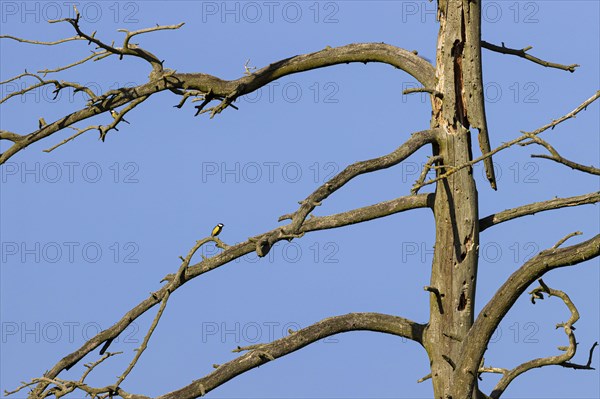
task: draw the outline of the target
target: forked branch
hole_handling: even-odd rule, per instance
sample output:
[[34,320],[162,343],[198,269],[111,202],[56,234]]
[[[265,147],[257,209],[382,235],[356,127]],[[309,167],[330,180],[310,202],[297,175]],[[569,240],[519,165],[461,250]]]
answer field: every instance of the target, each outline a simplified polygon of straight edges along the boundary
[[[255,243],[261,237],[280,234],[280,227],[235,245],[227,246],[215,237],[207,237],[196,244],[201,245],[209,241],[215,241],[224,251],[210,258],[205,258],[200,262],[190,266],[191,255],[182,259],[182,265],[177,273],[166,276],[163,280],[169,282],[157,291],[151,293],[149,297],[127,312],[114,325],[91,338],[78,349],[63,358],[48,371],[46,372],[45,377],[52,379],[56,378],[62,371],[70,368],[91,352],[104,343],[106,347],[117,337],[133,322],[151,308],[162,302],[165,297],[192,279],[226,264],[249,253],[255,251]],[[366,221],[411,209],[431,207],[433,202],[433,194],[421,194],[414,196],[408,196],[334,215],[310,218],[303,223],[300,230],[301,233],[340,227]],[[34,390],[32,397],[39,397],[48,385],[48,381],[39,381],[38,385]]]
[[565,352],[559,355],[535,359],[525,362],[509,371],[505,370],[501,379],[496,385],[491,393],[490,398],[497,399],[501,396],[512,381],[520,375],[532,369],[553,365],[583,369],[591,369],[591,357],[593,350],[597,343],[592,347],[587,365],[579,365],[568,363],[576,354],[577,344],[575,337],[573,324],[579,319],[579,313],[576,307],[567,294],[562,291],[553,289],[548,286],[539,278],[540,286],[531,291],[532,301],[535,304],[536,299],[544,299],[544,294],[557,297],[561,299],[570,311],[570,318],[566,322],[557,324],[556,328],[563,328],[569,342],[568,347],[558,347]]
[[287,214],[280,217],[279,220],[291,219],[291,223],[280,231],[280,235],[265,237],[257,242],[256,247],[258,256],[265,256],[276,241],[296,236],[302,233],[301,227],[308,215],[324,200],[351,180],[359,175],[379,170],[385,169],[398,164],[407,158],[412,154],[424,146],[434,141],[437,130],[433,129],[414,133],[407,141],[394,151],[384,156],[364,161],[357,162],[347,167],[341,172],[321,186],[305,199],[299,202],[300,206],[298,210],[291,214]]
[[600,234],[582,243],[563,248],[544,250],[531,259],[514,272],[498,290],[481,311],[463,342],[460,360],[457,366],[455,384],[462,387],[473,387],[479,366],[492,335],[506,314],[525,290],[537,279],[541,278],[545,273],[556,268],[575,265],[600,255]]
[[448,171],[437,176],[437,177],[416,185],[412,189],[417,190],[426,185],[432,184],[444,179],[460,170],[474,165],[484,160],[501,151],[532,138],[549,129],[553,129],[559,124],[575,116],[600,97],[600,89],[591,97],[585,101],[572,111],[565,115],[531,132],[521,132],[522,135],[510,141],[505,143],[473,160],[454,167],[448,167]]
[[125,30],[119,30],[126,33],[122,48],[107,44],[96,38],[96,32],[89,34],[85,33],[81,28],[79,24],[81,16],[75,5],[74,7],[75,13],[75,18],[68,18],[48,21],[51,23],[68,22],[75,30],[77,34],[76,37],[80,37],[88,41],[88,44],[94,44],[108,53],[117,54],[121,60],[125,55],[138,57],[145,60],[151,64],[154,73],[159,73],[163,71],[162,62],[156,56],[148,51],[143,49],[136,45],[129,43],[130,38],[136,34],[152,32],[153,31],[169,29],[179,29],[184,23],[168,26],[159,26],[148,28],[133,32]]
[[575,170],[578,170],[587,173],[596,175],[600,175],[600,169],[592,166],[588,166],[577,163],[569,160],[561,156],[553,146],[552,146],[546,141],[537,136],[533,136],[530,142],[522,143],[520,145],[527,145],[533,143],[540,145],[546,148],[550,153],[550,155],[540,154],[534,154],[530,156],[533,158],[542,158],[551,160],[569,167]]
[[[321,51],[292,57],[273,63],[236,80],[226,81],[214,76],[202,73],[180,73],[162,68],[162,61],[150,53],[130,43],[123,47],[117,48],[102,42],[93,35],[82,32],[77,18],[62,20],[69,22],[89,41],[110,54],[139,56],[150,62],[154,67],[149,82],[135,87],[125,87],[110,91],[98,97],[89,92],[90,100],[86,107],[45,125],[37,130],[27,134],[4,135],[6,139],[22,137],[0,155],[0,164],[4,163],[14,155],[31,144],[84,120],[127,104],[139,98],[149,96],[167,90],[184,97],[177,107],[182,107],[188,96],[203,97],[204,101],[197,108],[197,114],[209,111],[212,117],[232,105],[236,99],[257,90],[273,81],[288,75],[341,64],[374,62],[385,63],[406,71],[426,87],[433,87],[435,78],[433,66],[424,59],[409,51],[383,43],[374,43],[352,44],[335,48],[328,47]],[[55,83],[36,76],[40,81],[27,90],[32,90],[39,86]],[[206,108],[212,100],[218,100],[219,104],[213,107]],[[168,27],[156,27],[151,30],[162,28],[175,29],[178,25]],[[71,86],[76,90],[85,90],[84,87]],[[130,32],[131,35],[145,33],[141,31]],[[12,92],[11,96],[19,95]]]

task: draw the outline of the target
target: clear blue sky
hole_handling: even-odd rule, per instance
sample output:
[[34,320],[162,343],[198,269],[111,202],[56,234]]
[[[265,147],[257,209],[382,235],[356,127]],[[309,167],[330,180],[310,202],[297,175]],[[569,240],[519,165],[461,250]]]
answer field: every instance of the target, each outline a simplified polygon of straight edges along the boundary
[[[279,225],[276,218],[297,208],[297,202],[349,163],[389,153],[415,131],[429,127],[430,106],[418,95],[403,97],[401,91],[416,84],[409,76],[384,64],[338,66],[287,77],[237,102],[240,111],[229,109],[211,121],[205,116],[194,118],[192,104],[173,109],[180,98],[170,93],[158,94],[126,116],[131,125],[122,125],[102,143],[94,131],[48,154],[41,151],[72,134],[65,132],[33,145],[8,161],[1,172],[1,390],[16,388],[20,381],[36,377],[160,287],[161,277],[178,269],[179,259],[219,221],[226,225],[220,237],[230,245]],[[361,311],[390,313],[426,322],[429,296],[421,288],[428,283],[434,234],[431,213],[419,210],[337,230],[313,233],[291,243],[278,243],[267,259],[243,258],[188,283],[174,295],[141,361],[122,386],[126,391],[155,396],[178,388],[212,371],[212,365],[233,359],[232,348],[283,337],[289,327],[303,327],[329,316]],[[108,42],[121,42],[120,28],[133,30],[160,24],[186,23],[181,30],[152,33],[135,40],[178,71],[211,73],[226,79],[239,78],[246,63],[257,68],[286,57],[355,42],[387,42],[435,59],[436,38],[435,3],[390,1],[292,2],[80,2],[83,29]],[[599,89],[599,3],[595,1],[488,1],[484,3],[483,39],[516,48],[532,45],[531,54],[556,62],[582,65],[575,74],[542,67],[514,57],[483,51],[489,129],[493,148],[570,111]],[[415,382],[430,369],[426,353],[416,344],[382,334],[359,332],[336,336],[242,375],[208,395],[217,398],[431,398],[431,384]],[[539,214],[504,224],[482,233],[477,305],[479,310],[509,275],[533,254],[550,246],[570,232],[580,230],[585,234],[568,241],[572,244],[593,237],[599,230],[599,208],[588,206]],[[530,146],[513,148],[495,156],[499,189],[494,193],[486,183],[481,165],[475,167],[482,216],[526,203],[598,191],[598,179],[528,155],[545,151]],[[504,319],[485,356],[485,365],[510,368],[528,359],[560,353],[555,347],[566,344],[565,334],[553,326],[569,317],[564,305],[555,298],[532,305],[525,295]],[[398,167],[357,178],[315,210],[315,215],[326,215],[407,195],[429,152],[422,150]],[[575,361],[586,363],[589,346],[599,339],[599,268],[597,260],[549,273],[544,279],[551,287],[566,291],[581,311],[576,333],[580,348]],[[599,372],[548,367],[518,378],[504,395],[508,398],[599,398]],[[47,24],[44,20],[69,17],[68,2],[6,2],[1,2],[2,33],[38,40],[52,40],[74,35],[68,24]],[[83,96],[64,93],[54,101],[50,90],[40,90],[1,105],[1,128],[25,134],[36,129],[39,116],[51,121],[83,106]],[[2,39],[0,81],[23,72],[65,65],[87,56],[91,48],[81,41],[45,48]],[[588,165],[599,165],[599,107],[597,102],[580,115],[543,135],[566,157]],[[150,69],[142,61],[111,58],[56,74],[56,78],[89,84],[101,91],[145,82]],[[126,353],[105,363],[88,379],[90,384],[107,385],[126,368],[155,313],[152,309],[110,347]],[[488,392],[499,377],[486,374],[480,386]],[[80,378],[82,363],[60,377]],[[19,87],[10,83],[1,87],[3,96]],[[91,123],[107,123],[111,118],[105,114]],[[593,367],[599,366],[597,349]]]

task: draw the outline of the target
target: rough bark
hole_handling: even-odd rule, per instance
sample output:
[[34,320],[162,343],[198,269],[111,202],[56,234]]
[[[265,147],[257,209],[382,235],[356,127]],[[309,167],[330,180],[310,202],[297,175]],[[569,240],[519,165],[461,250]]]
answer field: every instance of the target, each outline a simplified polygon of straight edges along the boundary
[[[453,376],[462,348],[462,342],[473,323],[479,240],[477,191],[471,168],[462,169],[438,182],[435,193],[434,212],[436,227],[436,239],[431,279],[430,318],[424,341],[431,363],[431,372],[435,399],[446,399],[450,397],[453,387]],[[444,173],[448,168],[466,163],[472,159],[469,126],[469,117],[478,113],[477,122],[484,125],[482,91],[473,87],[481,81],[481,69],[479,51],[475,50],[479,45],[479,12],[475,10],[478,5],[456,1],[440,2],[439,18],[440,22],[437,49],[436,90],[443,95],[433,99],[434,107],[431,126],[439,129],[435,154],[441,156],[444,168],[438,170],[438,174]],[[491,182],[493,176],[487,175]],[[474,108],[474,114],[468,113]]]

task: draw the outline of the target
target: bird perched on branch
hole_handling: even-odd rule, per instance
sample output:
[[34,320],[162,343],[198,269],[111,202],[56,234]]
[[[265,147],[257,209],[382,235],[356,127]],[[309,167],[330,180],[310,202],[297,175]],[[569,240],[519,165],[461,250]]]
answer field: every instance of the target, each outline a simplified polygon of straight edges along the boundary
[[[114,109],[112,109],[110,110],[111,116],[115,119],[117,119],[119,115]],[[126,122],[124,123],[131,124],[128,121],[123,118],[121,118],[121,121]]]
[[218,236],[221,232],[225,224],[219,223],[213,229],[211,233],[211,236],[214,237]]

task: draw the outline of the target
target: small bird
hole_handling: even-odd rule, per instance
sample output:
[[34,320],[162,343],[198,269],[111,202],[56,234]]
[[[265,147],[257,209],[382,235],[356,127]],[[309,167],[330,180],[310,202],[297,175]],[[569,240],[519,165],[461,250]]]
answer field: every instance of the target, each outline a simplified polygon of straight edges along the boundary
[[[118,118],[119,114],[113,109],[111,109],[110,112],[113,118],[116,119]],[[123,118],[120,120],[126,123],[129,124],[131,124],[128,121]]]
[[211,236],[214,237],[218,236],[222,230],[225,224],[219,223],[213,229],[211,233]]

